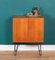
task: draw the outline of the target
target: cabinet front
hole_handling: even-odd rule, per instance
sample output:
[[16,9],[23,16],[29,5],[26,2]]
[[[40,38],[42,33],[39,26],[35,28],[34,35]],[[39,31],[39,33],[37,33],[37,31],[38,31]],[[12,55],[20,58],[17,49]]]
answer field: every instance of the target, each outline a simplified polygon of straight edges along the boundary
[[[14,39],[15,37],[14,42],[27,42],[28,40],[28,18],[14,18],[13,25],[14,26],[13,29],[13,37]],[[15,34],[14,35],[14,33],[15,33]]]
[[22,18],[15,17],[17,18],[13,18],[13,42],[43,42],[44,34],[44,19],[42,18],[24,18],[20,17]]

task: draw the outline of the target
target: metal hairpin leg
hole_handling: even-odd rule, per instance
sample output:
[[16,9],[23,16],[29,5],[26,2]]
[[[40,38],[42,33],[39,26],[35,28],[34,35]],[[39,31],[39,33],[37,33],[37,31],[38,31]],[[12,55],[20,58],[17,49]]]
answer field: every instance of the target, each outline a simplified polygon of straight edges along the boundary
[[15,44],[14,47],[14,56],[16,56],[17,55],[18,45],[19,44]]
[[38,47],[39,55],[42,56],[41,44],[39,44]]

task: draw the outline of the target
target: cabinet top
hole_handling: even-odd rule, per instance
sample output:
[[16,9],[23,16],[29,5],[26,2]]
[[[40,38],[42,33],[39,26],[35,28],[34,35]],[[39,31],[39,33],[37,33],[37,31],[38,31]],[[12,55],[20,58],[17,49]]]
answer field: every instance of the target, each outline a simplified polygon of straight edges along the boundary
[[42,16],[37,16],[39,17],[33,16],[13,16],[13,18],[45,18]]

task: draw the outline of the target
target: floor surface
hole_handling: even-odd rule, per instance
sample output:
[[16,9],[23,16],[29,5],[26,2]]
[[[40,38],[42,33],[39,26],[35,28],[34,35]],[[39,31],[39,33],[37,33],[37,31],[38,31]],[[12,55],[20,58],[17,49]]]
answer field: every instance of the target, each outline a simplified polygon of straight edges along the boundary
[[38,51],[18,51],[17,56],[14,56],[14,52],[10,51],[0,51],[0,60],[55,60],[55,51],[44,51],[42,52],[42,56],[39,56],[39,55]]

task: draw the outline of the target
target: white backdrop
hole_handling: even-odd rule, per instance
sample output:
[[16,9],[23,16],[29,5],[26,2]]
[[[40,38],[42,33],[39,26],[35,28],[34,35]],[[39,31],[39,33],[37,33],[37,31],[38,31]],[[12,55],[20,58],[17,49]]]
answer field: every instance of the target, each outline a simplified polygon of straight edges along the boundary
[[[18,50],[19,51],[24,51],[35,50],[33,51],[38,50],[38,46],[36,45],[19,45]],[[0,45],[0,51],[13,51],[14,49],[14,45]],[[42,45],[42,50],[55,50],[55,45]]]

